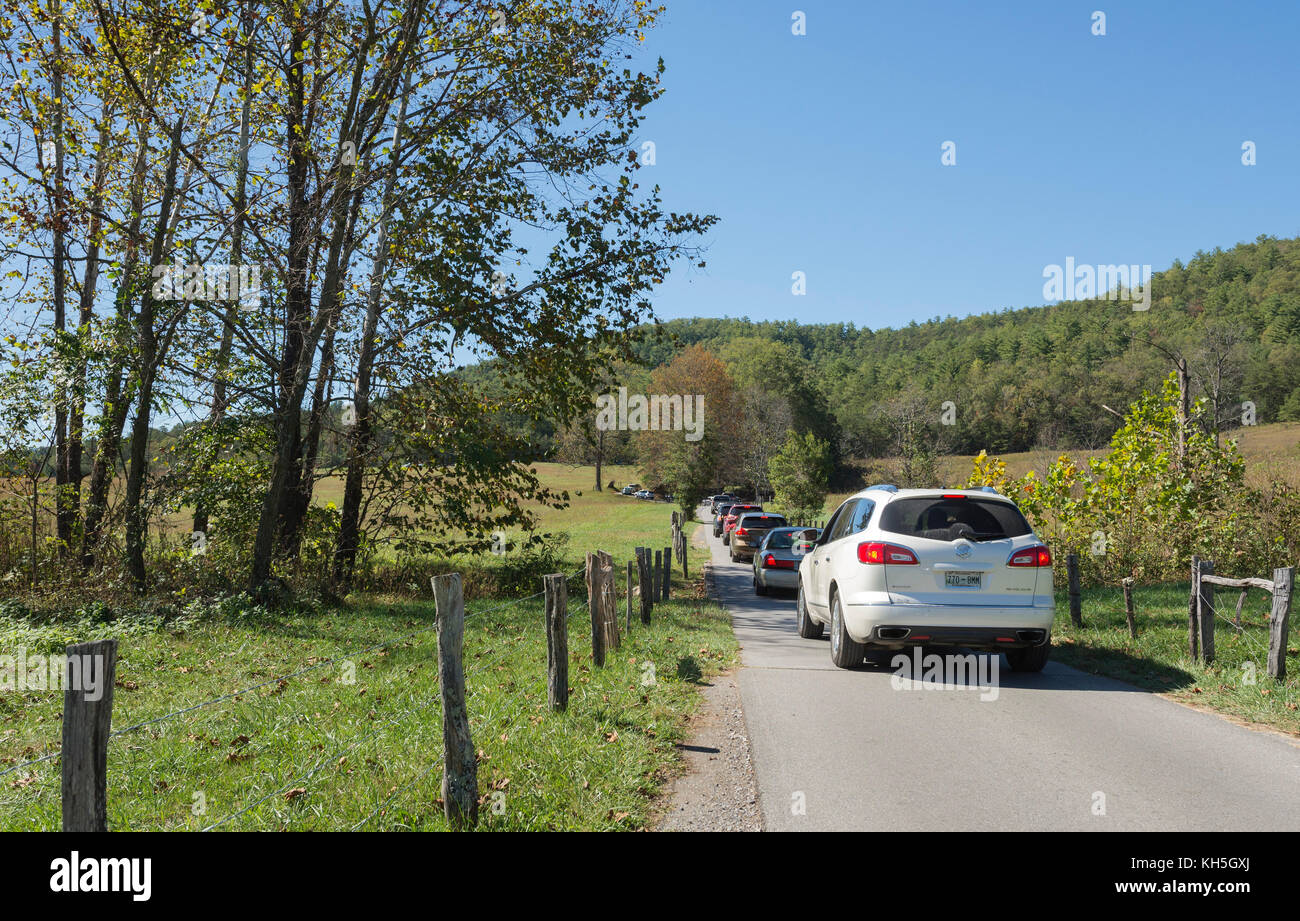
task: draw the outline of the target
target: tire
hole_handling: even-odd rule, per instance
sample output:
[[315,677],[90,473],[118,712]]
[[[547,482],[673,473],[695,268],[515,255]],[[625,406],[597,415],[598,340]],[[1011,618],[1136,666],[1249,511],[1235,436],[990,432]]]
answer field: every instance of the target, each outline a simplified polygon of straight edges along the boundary
[[831,637],[831,655],[833,663],[838,667],[848,669],[861,665],[865,657],[865,645],[852,640],[845,628],[841,603],[836,593],[832,594],[830,602],[832,614]]
[[823,624],[812,620],[808,612],[801,583],[800,583],[797,596],[796,610],[799,636],[808,639],[819,639],[823,634]]
[[753,579],[753,584],[755,595],[768,595],[768,588],[762,584],[760,582],[756,574]]
[[1030,673],[1041,672],[1049,660],[1051,649],[1050,636],[1041,646],[1005,650],[1004,654],[1012,671]]
[[730,537],[729,533],[724,533],[723,540],[724,546],[730,546]]

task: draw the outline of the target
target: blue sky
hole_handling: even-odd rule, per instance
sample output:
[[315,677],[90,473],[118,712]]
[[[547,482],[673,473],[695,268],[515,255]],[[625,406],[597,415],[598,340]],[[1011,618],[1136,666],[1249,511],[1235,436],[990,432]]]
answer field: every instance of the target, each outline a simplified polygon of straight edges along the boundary
[[[655,143],[657,164],[641,176],[662,186],[668,207],[716,213],[723,221],[708,237],[707,269],[675,272],[654,298],[660,317],[723,316],[852,323],[873,328],[1043,303],[1043,267],[1052,264],[1150,264],[1156,272],[1195,253],[1267,235],[1300,236],[1300,2],[1123,2],[911,0],[893,3],[828,0],[667,0],[667,16],[646,40],[646,55],[665,58],[667,94],[649,110],[641,135]],[[941,166],[941,143],[956,143],[956,166]],[[791,272],[807,275],[807,295],[791,295]],[[807,35],[791,34],[793,11],[806,13]],[[1256,166],[1241,165],[1244,141],[1256,143]],[[1106,13],[1106,35],[1092,35],[1094,9]]]

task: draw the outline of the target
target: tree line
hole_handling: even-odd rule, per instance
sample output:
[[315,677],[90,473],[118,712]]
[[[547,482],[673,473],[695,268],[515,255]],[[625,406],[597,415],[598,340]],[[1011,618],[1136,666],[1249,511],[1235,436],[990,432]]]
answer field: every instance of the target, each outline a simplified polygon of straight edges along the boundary
[[[912,323],[899,329],[728,318],[673,319],[634,333],[637,364],[620,370],[620,379],[641,382],[632,367],[660,368],[694,346],[720,356],[730,371],[779,395],[805,429],[830,442],[836,462],[901,457],[908,481],[924,481],[934,470],[934,455],[1017,452],[1035,448],[1094,449],[1104,446],[1123,423],[1124,410],[1173,372],[1182,383],[1184,401],[1206,398],[1208,410],[1196,417],[1202,430],[1217,435],[1245,425],[1300,420],[1300,241],[1265,237],[1227,249],[1202,252],[1151,277],[1152,303],[1146,312],[1103,298]],[[577,456],[559,429],[532,429],[531,443],[565,457]],[[757,428],[785,434],[781,421]]]

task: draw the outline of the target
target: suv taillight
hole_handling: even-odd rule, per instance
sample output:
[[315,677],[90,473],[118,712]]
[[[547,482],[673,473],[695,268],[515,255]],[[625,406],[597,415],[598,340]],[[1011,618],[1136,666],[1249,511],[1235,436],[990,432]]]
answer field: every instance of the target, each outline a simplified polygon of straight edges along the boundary
[[865,564],[878,565],[884,564],[901,565],[918,565],[919,561],[915,554],[907,548],[892,544],[876,542],[865,542],[858,545],[857,552],[859,561]]
[[1007,565],[1013,567],[1047,567],[1052,565],[1052,559],[1049,549],[1043,545],[1037,545],[1015,551],[1008,560]]
[[745,536],[749,533],[745,528],[741,527],[737,527],[735,532],[736,536]]

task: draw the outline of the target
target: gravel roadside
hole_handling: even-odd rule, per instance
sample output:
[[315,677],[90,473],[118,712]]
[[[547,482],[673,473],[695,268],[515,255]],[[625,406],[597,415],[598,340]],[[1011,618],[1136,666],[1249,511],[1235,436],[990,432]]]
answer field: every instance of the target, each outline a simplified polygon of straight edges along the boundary
[[[724,673],[715,677],[712,683],[703,689],[701,706],[692,717],[690,739],[681,747],[687,772],[676,779],[666,797],[666,807],[654,827],[654,831],[762,831],[763,823],[758,801],[748,734],[738,686],[734,674]],[[693,545],[708,554],[702,531],[697,531]]]

